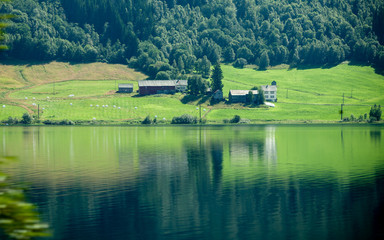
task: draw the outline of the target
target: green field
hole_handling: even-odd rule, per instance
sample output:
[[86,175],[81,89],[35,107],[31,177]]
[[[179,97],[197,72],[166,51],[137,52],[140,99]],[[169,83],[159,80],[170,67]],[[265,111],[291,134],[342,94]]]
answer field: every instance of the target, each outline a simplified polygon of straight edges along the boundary
[[340,119],[340,106],[343,101],[344,94],[344,116],[349,116],[352,114],[357,117],[369,112],[370,105],[377,104],[384,105],[384,76],[376,74],[373,68],[369,67],[354,66],[346,64],[341,64],[335,67],[326,69],[319,68],[309,69],[290,69],[286,68],[272,69],[265,71],[259,71],[249,68],[241,69],[237,69],[227,65],[222,66],[224,77],[224,95],[227,96],[230,89],[249,89],[254,86],[269,84],[273,81],[277,81],[278,91],[277,95],[278,101],[275,108],[265,109],[244,109],[240,108],[236,109],[213,109],[207,118],[213,120],[226,118],[230,118],[235,114],[240,115],[241,117],[253,120],[276,120],[280,121],[289,120],[316,120],[335,121]]
[[[93,119],[109,121],[142,120],[148,115],[168,120],[186,113],[198,116],[200,112],[196,109],[197,101],[184,105],[180,100],[184,95],[160,95],[140,97],[135,92],[138,88],[136,80],[145,79],[145,75],[134,71],[122,65],[113,65],[97,63],[72,65],[65,63],[52,62],[47,64],[23,65],[0,65],[0,78],[1,82],[0,101],[0,120],[6,119],[10,116],[19,117],[29,109],[30,113],[37,115],[37,106],[40,105],[40,119],[60,120],[64,119],[89,121]],[[238,104],[233,105],[222,103],[210,106],[208,100],[202,106],[202,114],[210,123],[220,123],[225,119],[229,119],[238,114],[244,119],[248,119],[252,122],[275,121],[286,121],[290,122],[305,121],[311,121],[334,122],[340,120],[340,104],[344,101],[344,117],[352,114],[357,117],[369,112],[370,106],[374,104],[384,105],[384,76],[376,74],[372,67],[341,64],[333,68],[291,69],[283,66],[265,71],[258,71],[250,68],[236,69],[229,65],[222,65],[224,90],[224,96],[227,96],[230,89],[247,89],[276,81],[278,86],[277,101],[275,108],[252,108]],[[115,94],[116,86],[120,83],[134,83],[134,94]]]

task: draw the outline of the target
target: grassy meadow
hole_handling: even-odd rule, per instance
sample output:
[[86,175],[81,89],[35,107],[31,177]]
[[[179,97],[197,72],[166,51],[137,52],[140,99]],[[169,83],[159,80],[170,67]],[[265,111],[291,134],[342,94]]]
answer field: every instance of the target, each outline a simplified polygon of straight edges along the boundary
[[[157,95],[141,97],[135,92],[138,88],[137,81],[146,78],[144,74],[137,72],[122,65],[99,63],[73,65],[68,63],[53,62],[37,64],[10,64],[0,65],[0,120],[6,119],[10,116],[19,118],[27,110],[31,113],[37,115],[37,106],[40,105],[40,119],[60,120],[64,119],[89,121],[93,119],[111,121],[142,120],[148,115],[154,118],[170,120],[175,116],[179,116],[185,113],[198,116],[199,112],[196,108],[197,100],[184,105],[180,100],[184,97],[180,94],[170,95]],[[264,71],[258,71],[252,68],[236,69],[229,65],[222,65],[224,90],[224,96],[227,97],[230,89],[250,89],[255,86],[264,85],[276,81],[278,86],[277,101],[274,108],[254,108],[238,104],[231,104],[221,103],[211,106],[208,100],[202,104],[202,114],[210,123],[222,123],[223,119],[230,119],[236,114],[252,122],[285,121],[289,122],[308,121],[334,122],[340,120],[340,105],[343,101],[344,94],[344,117],[352,114],[356,117],[368,113],[371,105],[376,104],[384,105],[384,76],[376,74],[372,67],[341,64],[332,68],[292,69],[282,66]],[[118,83],[134,83],[134,93],[128,94],[121,94],[115,93]]]
[[269,84],[273,81],[277,82],[278,89],[277,94],[278,101],[275,108],[263,109],[242,108],[240,107],[234,108],[229,105],[228,108],[217,109],[213,109],[207,119],[219,119],[230,118],[235,114],[251,120],[273,121],[308,120],[336,121],[340,119],[340,106],[343,101],[344,94],[344,115],[349,117],[352,113],[355,117],[369,112],[370,105],[377,104],[384,105],[384,76],[375,73],[373,68],[365,66],[356,66],[345,64],[341,64],[331,68],[293,69],[289,69],[288,67],[274,68],[264,71],[259,71],[250,68],[238,69],[228,65],[222,65],[224,77],[224,96],[228,96],[229,89],[249,89],[255,86]]

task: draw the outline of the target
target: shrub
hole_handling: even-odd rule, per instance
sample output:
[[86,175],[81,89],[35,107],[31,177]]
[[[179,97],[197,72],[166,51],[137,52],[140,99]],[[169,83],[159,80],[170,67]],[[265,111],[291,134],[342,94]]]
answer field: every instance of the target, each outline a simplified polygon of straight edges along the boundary
[[9,117],[7,120],[2,121],[3,123],[7,123],[7,124],[11,125],[19,123],[19,119],[15,118],[17,117],[14,118],[10,116]]
[[364,120],[364,119],[363,115],[360,115],[357,121],[359,122],[363,122]]
[[239,123],[241,119],[239,115],[235,115],[230,121],[230,123]]
[[59,125],[75,125],[75,123],[73,121],[66,119],[61,121],[60,120]]
[[24,113],[22,117],[21,123],[26,124],[31,124],[32,122],[32,118],[29,113]]
[[145,124],[151,124],[152,122],[152,120],[151,120],[149,115],[140,123]]
[[54,122],[53,121],[48,119],[49,120],[45,120],[42,122],[46,125],[53,125],[56,123]]
[[242,68],[247,64],[247,60],[243,58],[238,58],[233,64],[234,67],[237,68]]
[[376,103],[371,109],[369,113],[370,121],[372,117],[374,120],[375,121],[380,121],[382,113],[381,107],[379,104],[377,107]]
[[188,114],[184,114],[184,115],[178,117],[174,117],[172,120],[171,124],[193,124],[197,123],[197,118],[194,116]]

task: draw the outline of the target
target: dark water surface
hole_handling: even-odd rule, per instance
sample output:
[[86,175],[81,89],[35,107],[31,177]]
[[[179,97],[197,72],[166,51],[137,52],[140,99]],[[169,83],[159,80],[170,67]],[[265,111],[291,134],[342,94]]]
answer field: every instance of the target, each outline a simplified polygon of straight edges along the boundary
[[54,239],[274,239],[379,239],[384,233],[384,209],[384,127],[380,126],[270,126],[200,127],[0,127],[0,154],[18,156],[19,161],[8,166],[5,170],[12,177],[12,181],[28,187],[27,195],[30,201],[37,205],[44,221],[50,224]]

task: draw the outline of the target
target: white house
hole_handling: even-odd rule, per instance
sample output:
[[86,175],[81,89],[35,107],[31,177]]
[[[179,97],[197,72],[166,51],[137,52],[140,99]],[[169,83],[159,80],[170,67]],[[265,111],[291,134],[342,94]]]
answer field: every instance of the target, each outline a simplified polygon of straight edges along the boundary
[[265,99],[267,101],[273,102],[277,102],[277,87],[275,82],[273,82],[272,85],[262,85],[261,87],[264,93]]

